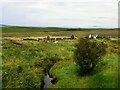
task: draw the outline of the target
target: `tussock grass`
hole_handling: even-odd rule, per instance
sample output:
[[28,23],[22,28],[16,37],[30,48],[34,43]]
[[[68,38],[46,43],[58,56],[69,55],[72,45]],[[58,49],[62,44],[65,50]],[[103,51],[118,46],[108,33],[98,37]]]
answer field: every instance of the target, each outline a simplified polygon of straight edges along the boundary
[[[3,74],[2,78],[3,84],[3,89],[4,87],[11,88],[29,88],[27,87],[34,88],[40,88],[43,79],[45,75],[44,70],[49,69],[50,66],[59,61],[64,59],[69,60],[72,58],[72,49],[74,49],[72,46],[73,43],[69,43],[64,44],[63,42],[65,41],[62,41],[57,44],[50,42],[47,43],[43,42],[32,41],[30,42],[22,42],[23,46],[24,45],[26,46],[24,48],[17,46],[14,44],[8,41],[3,41],[2,45],[3,47],[2,60],[3,58],[2,65],[2,74]],[[71,47],[73,48],[70,48]]]
[[118,77],[118,50],[117,50],[119,47],[117,42],[116,44],[116,41],[100,39],[95,41],[100,41],[104,42],[108,45],[107,52],[106,56],[102,58],[100,62],[98,64],[93,72],[88,76],[84,77],[80,77],[78,73],[78,67],[74,61],[73,58],[73,53],[75,48],[74,46],[77,41],[78,40],[71,41],[67,40],[63,40],[56,44],[51,42],[45,43],[46,42],[28,41],[22,41],[22,44],[25,45],[25,48],[20,47],[13,44],[8,41],[3,41],[2,44],[2,83],[3,87],[10,88],[38,88],[42,85],[42,81],[45,75],[44,70],[52,66],[50,70],[50,74],[54,76],[53,77],[57,79],[57,83],[56,83],[51,87],[54,88],[108,88],[113,88],[117,87]]

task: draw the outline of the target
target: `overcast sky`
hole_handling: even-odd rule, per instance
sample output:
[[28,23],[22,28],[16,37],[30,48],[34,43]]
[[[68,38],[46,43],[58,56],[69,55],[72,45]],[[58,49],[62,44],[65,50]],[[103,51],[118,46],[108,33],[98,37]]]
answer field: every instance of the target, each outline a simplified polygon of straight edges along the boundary
[[88,27],[107,28],[117,28],[118,26],[118,1],[120,0],[2,0],[4,1],[0,1],[0,4],[2,12],[0,12],[0,23],[5,24],[15,25],[24,26],[31,26],[48,27],[80,27],[84,28]]

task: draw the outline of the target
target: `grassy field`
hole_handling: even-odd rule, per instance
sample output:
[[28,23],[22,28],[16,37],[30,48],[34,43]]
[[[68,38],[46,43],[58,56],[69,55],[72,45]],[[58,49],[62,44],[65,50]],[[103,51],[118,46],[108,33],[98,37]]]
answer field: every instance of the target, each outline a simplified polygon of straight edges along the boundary
[[2,30],[2,36],[5,37],[14,37],[12,36],[17,37],[23,37],[36,36],[34,37],[45,36],[49,35],[56,36],[71,36],[72,34],[78,37],[88,36],[90,34],[96,34],[104,36],[107,36],[118,37],[118,29],[86,29],[78,28],[74,29],[68,28],[37,28],[33,27],[35,28],[31,27],[3,27]]
[[2,63],[3,67],[3,87],[9,87],[7,88],[14,87],[18,88],[21,87],[35,87],[39,88],[41,84],[41,80],[42,80],[45,74],[44,71],[45,70],[49,69],[49,66],[53,65],[56,62],[62,60],[69,60],[73,57],[72,56],[71,52],[68,51],[75,47],[72,47],[73,42],[70,43],[68,48],[68,43],[70,42],[62,42],[58,44],[57,45],[51,42],[47,43],[34,41],[30,42],[24,42],[22,43],[26,46],[23,48],[17,46],[8,41],[3,41],[2,45],[3,47],[3,53],[2,57],[3,61]]
[[[78,39],[74,40],[62,40],[57,43],[56,44],[52,42],[34,41],[26,41],[22,40],[19,42],[23,45],[22,46],[14,44],[7,40],[3,40],[2,43],[2,82],[3,88],[39,88],[42,86],[42,82],[45,75],[45,71],[49,71],[52,76],[56,80],[54,85],[51,86],[51,88],[117,88],[118,86],[118,63],[120,63],[120,61],[118,61],[118,57],[120,57],[119,44],[120,46],[120,39],[116,38],[113,38],[109,39],[98,39],[94,40],[97,42],[100,41],[106,43],[108,47],[107,49],[107,53],[100,61],[97,65],[94,70],[90,75],[86,76],[79,76],[78,73],[78,67],[74,61],[73,54],[75,49],[75,45],[78,41]],[[57,37],[57,33],[60,37],[60,32],[63,32],[63,36],[68,36],[74,33],[77,33],[73,35],[77,35],[80,37],[88,34],[89,35],[91,31],[94,33],[98,32],[105,35],[109,34],[115,36],[117,36],[117,31],[115,30],[106,30],[102,32],[98,30],[88,30],[64,31],[67,29],[63,29],[63,31],[61,31],[57,32],[58,28],[55,28],[56,31],[47,32],[42,29],[40,29],[36,28],[36,30],[32,28],[24,28],[22,29],[18,27],[4,27],[3,30],[3,38],[5,37],[9,37],[9,35],[12,37],[39,36],[39,34],[40,33],[45,33],[40,35],[40,36],[44,36],[48,35],[48,33],[54,32]],[[64,33],[65,32],[70,32],[68,33]],[[26,33],[31,33],[29,34],[31,35],[27,34]],[[22,31],[19,30],[21,29]],[[23,30],[26,29],[25,31]],[[44,29],[47,30],[49,29]]]
[[50,72],[54,77],[58,79],[57,83],[52,86],[52,88],[117,88],[118,86],[118,55],[116,54],[111,54],[113,55],[109,55],[103,58],[96,67],[94,71],[90,74],[92,75],[82,77],[81,75],[81,78],[78,74],[78,68],[75,63],[71,61],[72,62],[68,61],[64,61],[66,60],[57,63],[51,68]]

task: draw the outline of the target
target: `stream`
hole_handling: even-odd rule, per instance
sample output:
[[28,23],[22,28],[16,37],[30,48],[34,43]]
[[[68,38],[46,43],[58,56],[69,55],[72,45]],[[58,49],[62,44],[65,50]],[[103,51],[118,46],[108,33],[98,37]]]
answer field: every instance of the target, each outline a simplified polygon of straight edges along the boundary
[[51,81],[54,79],[50,77],[49,73],[46,73],[46,74],[43,81],[44,82],[43,89],[45,88],[49,88],[52,84],[53,86],[53,83]]

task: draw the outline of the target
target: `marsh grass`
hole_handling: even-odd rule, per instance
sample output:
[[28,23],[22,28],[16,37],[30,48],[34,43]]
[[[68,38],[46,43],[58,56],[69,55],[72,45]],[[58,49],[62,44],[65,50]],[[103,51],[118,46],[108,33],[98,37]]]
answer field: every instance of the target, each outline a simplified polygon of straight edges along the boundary
[[119,64],[118,58],[120,58],[120,56],[118,52],[117,51],[113,52],[115,48],[113,48],[117,46],[117,50],[118,48],[118,42],[117,44],[115,40],[113,44],[113,41],[109,40],[103,40],[100,39],[96,41],[100,42],[99,41],[105,42],[108,45],[107,52],[105,56],[101,58],[100,62],[98,63],[94,69],[89,75],[83,76],[79,76],[79,72],[78,74],[79,69],[78,65],[72,60],[68,61],[64,60],[56,63],[55,64],[51,69],[50,72],[54,77],[58,79],[58,82],[51,87],[52,88],[118,88],[118,62]]
[[77,72],[78,68],[79,69],[77,65],[72,62],[67,61],[67,62],[65,61],[59,62],[54,65],[51,69],[50,71],[54,76],[55,77],[59,80],[58,81],[54,86],[53,84],[52,88],[117,88],[118,86],[118,55],[116,54],[111,54],[113,55],[109,55],[103,58],[98,64],[93,72],[87,76],[79,76]]
[[46,43],[41,41],[40,42],[34,41],[22,41],[22,44],[26,46],[25,48],[22,48],[8,41],[3,40],[2,45],[2,82],[3,88],[40,88],[42,84],[42,81],[45,75],[45,74],[44,70],[48,68],[52,65],[51,69],[50,70],[50,74],[55,78],[57,82],[51,87],[54,88],[102,88],[106,87],[110,88],[117,87],[118,75],[118,60],[117,49],[119,48],[117,43],[114,41],[100,39],[96,41],[102,41],[106,43],[109,47],[108,47],[106,56],[101,59],[100,63],[98,63],[94,71],[89,76],[83,77],[78,76],[77,69],[78,71],[78,67],[76,64],[73,59],[73,53],[75,48],[74,46],[77,41],[78,40],[63,40],[56,44],[51,42]]
[[53,63],[55,63],[66,58],[66,59],[71,60],[69,59],[73,57],[72,56],[68,49],[72,46],[71,43],[69,45],[68,43],[64,45],[63,41],[62,41],[57,44],[50,42],[47,43],[43,42],[31,41],[33,42],[23,42],[21,43],[27,47],[23,48],[22,48],[18,46],[17,46],[9,41],[3,41],[2,46],[3,46],[2,57],[3,60],[2,65],[2,70],[3,75],[2,77],[3,85],[3,89],[4,87],[11,88],[29,88],[27,87],[34,88],[40,88],[40,87],[42,83],[43,78],[45,75],[45,70],[51,68],[49,67],[55,64]]

